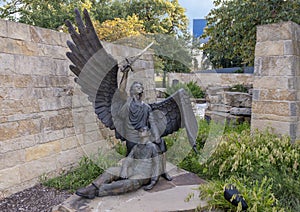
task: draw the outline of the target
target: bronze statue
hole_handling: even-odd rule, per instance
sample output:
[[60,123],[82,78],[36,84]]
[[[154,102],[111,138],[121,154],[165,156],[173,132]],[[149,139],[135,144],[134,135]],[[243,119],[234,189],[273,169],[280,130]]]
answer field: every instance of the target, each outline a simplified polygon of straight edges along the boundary
[[115,195],[124,193],[136,190],[145,184],[144,190],[148,190],[152,189],[157,182],[159,178],[160,172],[160,159],[161,155],[158,146],[151,142],[149,137],[150,133],[148,127],[142,127],[139,131],[139,135],[140,139],[138,144],[134,145],[130,152],[123,162],[122,167],[111,167],[105,172],[92,182],[92,184],[84,188],[78,189],[76,192],[77,195],[87,198],[92,199],[96,196],[100,197],[108,195]]
[[[73,42],[67,40],[67,44],[72,52],[67,52],[67,56],[73,64],[69,69],[78,77],[74,80],[80,85],[83,92],[88,95],[88,99],[92,102],[98,117],[105,126],[115,131],[116,138],[126,141],[127,153],[128,157],[135,146],[141,142],[139,131],[146,127],[150,130],[151,136],[149,139],[156,147],[160,156],[160,175],[169,180],[173,180],[166,172],[165,166],[166,162],[164,153],[167,151],[165,141],[161,138],[184,127],[186,130],[188,138],[194,150],[196,150],[196,139],[198,128],[196,119],[192,109],[189,97],[186,92],[182,89],[178,91],[163,101],[157,103],[147,104],[142,101],[143,89],[142,83],[136,82],[131,85],[129,97],[126,91],[127,80],[130,70],[133,71],[131,65],[145,52],[147,48],[140,54],[134,57],[127,58],[119,64],[113,57],[106,52],[97,36],[87,10],[84,10],[84,14],[85,24],[83,21],[78,10],[75,10],[79,34],[70,22],[66,21]],[[78,190],[77,194],[88,198],[95,195],[88,195],[94,193],[95,187],[100,189],[99,184],[95,186]],[[123,74],[119,87],[118,86],[117,76],[119,71]]]

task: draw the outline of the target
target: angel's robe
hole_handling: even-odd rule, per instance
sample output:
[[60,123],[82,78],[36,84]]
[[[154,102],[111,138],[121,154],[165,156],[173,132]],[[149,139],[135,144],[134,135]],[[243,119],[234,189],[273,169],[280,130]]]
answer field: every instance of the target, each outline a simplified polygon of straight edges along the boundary
[[[139,143],[140,138],[138,133],[141,128],[146,127],[150,128],[151,134],[151,141],[159,145],[160,151],[165,152],[166,150],[164,141],[160,137],[159,132],[156,126],[155,120],[154,120],[151,107],[146,103],[142,101],[137,101],[130,97],[125,98],[125,94],[118,91],[115,95],[114,100],[112,106],[112,113],[114,124],[116,128],[116,137],[126,141],[127,155],[135,145],[135,144]],[[163,141],[163,149],[160,144]]]

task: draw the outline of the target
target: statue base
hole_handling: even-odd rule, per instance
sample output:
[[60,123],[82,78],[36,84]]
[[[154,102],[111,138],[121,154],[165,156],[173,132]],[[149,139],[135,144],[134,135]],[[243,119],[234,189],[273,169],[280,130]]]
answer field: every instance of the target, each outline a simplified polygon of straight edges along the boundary
[[[174,179],[171,181],[167,181],[161,177],[158,183],[149,191],[145,191],[142,189],[137,190],[137,191],[115,196],[97,197],[91,200],[74,195],[61,204],[53,208],[51,212],[73,212],[77,211],[94,212],[103,211],[118,212],[137,211],[150,212],[157,211],[155,212],[164,211],[194,211],[199,205],[203,206],[207,205],[205,201],[200,201],[199,194],[198,185],[206,182],[194,174],[178,168],[174,166],[169,173]],[[185,199],[192,194],[193,195],[190,201],[186,202]]]

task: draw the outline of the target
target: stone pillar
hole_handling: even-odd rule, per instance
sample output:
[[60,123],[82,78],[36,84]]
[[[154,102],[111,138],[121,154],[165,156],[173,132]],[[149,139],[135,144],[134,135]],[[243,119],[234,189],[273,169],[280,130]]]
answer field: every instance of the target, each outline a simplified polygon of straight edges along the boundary
[[251,128],[253,130],[258,129],[263,130],[269,127],[273,128],[275,133],[285,135],[289,135],[293,141],[300,138],[300,106],[299,102],[300,98],[300,26],[292,22],[284,22],[282,23],[266,25],[257,27],[257,42],[255,50],[255,65],[253,91],[252,115]]

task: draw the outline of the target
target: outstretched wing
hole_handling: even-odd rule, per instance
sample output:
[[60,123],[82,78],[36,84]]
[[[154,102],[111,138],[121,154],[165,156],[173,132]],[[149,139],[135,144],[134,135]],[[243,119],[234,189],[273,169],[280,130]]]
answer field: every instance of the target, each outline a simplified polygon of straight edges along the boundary
[[78,77],[75,81],[80,85],[83,92],[88,95],[88,99],[93,103],[96,113],[103,124],[111,129],[115,129],[112,119],[111,110],[112,98],[118,87],[117,79],[118,67],[117,61],[110,55],[106,51],[98,38],[87,10],[83,10],[85,23],[83,21],[78,10],[75,10],[76,18],[75,16],[79,34],[69,20],[65,22],[67,26],[73,42],[67,40],[67,44],[71,51],[72,52],[67,52],[67,56],[73,64],[70,66],[70,70]]
[[163,101],[156,103],[150,104],[151,109],[152,108],[154,119],[158,129],[160,130],[161,137],[168,135],[176,131],[180,128],[185,128],[186,130],[189,141],[193,148],[195,149],[196,143],[196,139],[198,131],[198,127],[196,118],[192,109],[192,108],[189,96],[184,89],[181,89]]

